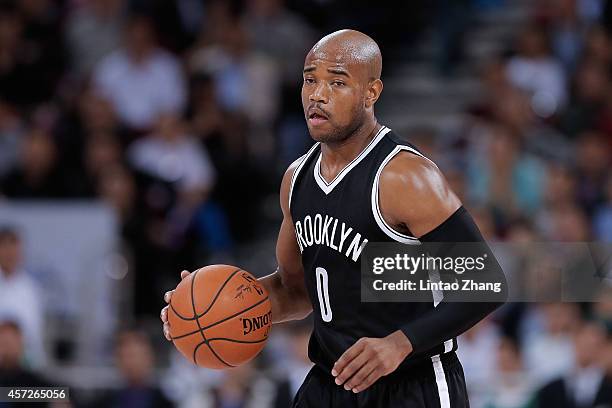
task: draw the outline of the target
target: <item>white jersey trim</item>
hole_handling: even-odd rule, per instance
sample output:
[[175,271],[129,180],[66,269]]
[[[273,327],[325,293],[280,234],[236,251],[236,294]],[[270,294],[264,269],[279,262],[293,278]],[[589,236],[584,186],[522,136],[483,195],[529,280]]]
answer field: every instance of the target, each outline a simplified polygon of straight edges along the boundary
[[300,171],[301,171],[308,158],[312,153],[321,143],[317,142],[311,147],[307,153],[299,158],[300,162],[296,168],[292,176],[291,181],[289,195],[288,204],[289,208],[291,207],[292,195],[295,184]]
[[[434,308],[438,306],[440,302],[442,302],[444,295],[443,291],[439,289],[432,289],[432,295],[434,303]],[[439,271],[435,269],[428,271],[430,282],[440,283],[440,276]],[[453,350],[454,344],[454,339],[450,339],[443,342],[444,350],[443,355]]]
[[452,350],[454,346],[454,340],[450,339],[451,340],[446,340],[444,343],[444,354],[448,353],[448,352],[452,351]]
[[447,383],[442,362],[441,362],[439,354],[431,357],[433,365],[440,404],[440,408],[450,408],[450,397]]
[[334,187],[340,183],[345,176],[367,156],[367,155],[390,130],[387,126],[382,126],[375,136],[361,153],[356,157],[339,172],[333,180],[329,183],[322,177],[320,169],[321,165],[322,153],[320,153],[314,167],[314,177],[321,190],[327,195],[333,191]]
[[398,145],[384,160],[381,164],[377,172],[373,183],[371,199],[373,216],[381,230],[388,236],[396,241],[406,244],[419,244],[420,242],[417,238],[409,235],[403,234],[393,229],[384,219],[381,212],[379,202],[379,181],[381,173],[387,164],[401,151],[409,151],[417,155],[428,159],[416,150],[408,146]]

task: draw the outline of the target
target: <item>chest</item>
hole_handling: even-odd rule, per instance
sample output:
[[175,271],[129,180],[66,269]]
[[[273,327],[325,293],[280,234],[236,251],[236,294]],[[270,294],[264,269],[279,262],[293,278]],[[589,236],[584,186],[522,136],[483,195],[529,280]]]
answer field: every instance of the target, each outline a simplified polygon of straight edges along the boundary
[[303,169],[303,173],[294,188],[291,206],[291,212],[298,244],[305,260],[318,256],[333,256],[351,263],[357,263],[366,243],[387,239],[378,228],[372,212],[372,188],[375,181],[376,165],[374,160],[362,162],[347,171],[340,171],[334,179],[328,181],[323,178],[320,171],[320,160],[316,159]]

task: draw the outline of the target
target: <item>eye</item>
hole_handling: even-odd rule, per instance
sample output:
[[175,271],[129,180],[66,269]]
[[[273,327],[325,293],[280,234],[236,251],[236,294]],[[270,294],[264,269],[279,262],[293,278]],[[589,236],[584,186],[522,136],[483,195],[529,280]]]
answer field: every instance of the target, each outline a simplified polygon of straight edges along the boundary
[[332,80],[332,85],[337,86],[343,86],[345,85],[344,82],[338,80],[334,80],[333,82]]
[[307,77],[308,78],[304,78],[304,83],[307,84],[313,84],[315,82],[313,78]]

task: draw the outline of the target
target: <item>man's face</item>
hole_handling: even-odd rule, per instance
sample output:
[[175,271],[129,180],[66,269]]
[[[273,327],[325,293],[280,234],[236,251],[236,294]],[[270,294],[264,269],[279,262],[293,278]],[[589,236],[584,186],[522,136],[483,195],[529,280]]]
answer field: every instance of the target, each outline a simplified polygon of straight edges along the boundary
[[368,81],[364,77],[363,68],[357,64],[344,62],[342,56],[334,56],[330,53],[318,52],[310,52],[306,58],[304,69],[302,90],[301,95],[304,112],[311,137],[318,142],[339,142],[351,135],[364,121],[366,110],[364,101]]
[[21,246],[20,242],[17,238],[10,236],[0,238],[0,268],[2,268],[3,272],[9,274],[13,273],[18,267],[21,260]]
[[137,384],[145,383],[149,379],[154,367],[154,358],[149,344],[139,337],[129,333],[123,335],[123,338],[116,352],[117,361],[117,365],[123,375],[130,383]]
[[0,323],[0,344],[3,344],[0,348],[0,369],[13,369],[19,366],[19,363],[22,357],[23,351],[23,342],[21,333],[18,327],[10,323]]

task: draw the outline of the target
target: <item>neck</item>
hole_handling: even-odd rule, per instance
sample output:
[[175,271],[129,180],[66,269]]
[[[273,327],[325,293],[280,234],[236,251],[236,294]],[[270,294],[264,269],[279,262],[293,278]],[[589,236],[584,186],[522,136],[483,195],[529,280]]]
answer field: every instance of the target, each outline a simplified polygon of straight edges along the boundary
[[330,143],[321,143],[322,160],[322,164],[333,173],[335,168],[344,166],[353,160],[367,146],[377,133],[382,126],[378,123],[376,119],[372,117],[372,121],[368,121],[358,128],[348,137],[342,141]]

